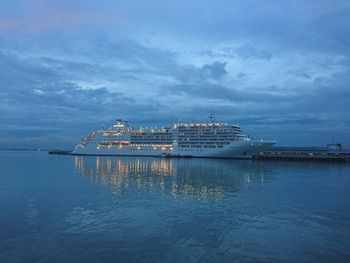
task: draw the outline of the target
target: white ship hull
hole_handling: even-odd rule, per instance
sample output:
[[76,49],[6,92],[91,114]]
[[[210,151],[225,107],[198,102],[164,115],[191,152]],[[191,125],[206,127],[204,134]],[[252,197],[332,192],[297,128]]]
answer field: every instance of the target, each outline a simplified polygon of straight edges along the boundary
[[78,145],[72,153],[76,155],[100,155],[133,156],[146,156],[169,157],[195,157],[218,158],[232,158],[251,159],[256,154],[266,148],[276,143],[272,141],[251,141],[235,141],[220,148],[178,148],[174,145],[172,150],[168,149],[155,148],[151,146],[147,146],[137,147],[133,146],[113,147],[101,147],[96,144],[91,143],[87,145],[83,146]]

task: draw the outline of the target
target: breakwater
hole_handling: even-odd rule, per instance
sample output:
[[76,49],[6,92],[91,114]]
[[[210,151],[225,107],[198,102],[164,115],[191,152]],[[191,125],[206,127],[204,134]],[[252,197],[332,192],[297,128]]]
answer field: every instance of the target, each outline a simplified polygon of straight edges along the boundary
[[66,150],[52,149],[54,150],[49,150],[48,153],[54,155],[68,155],[72,153],[72,150]]

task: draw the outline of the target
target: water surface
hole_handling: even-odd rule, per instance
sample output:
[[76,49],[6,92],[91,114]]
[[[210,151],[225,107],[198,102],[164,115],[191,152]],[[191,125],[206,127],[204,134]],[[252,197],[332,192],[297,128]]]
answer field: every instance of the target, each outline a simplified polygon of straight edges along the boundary
[[0,151],[1,164],[0,179],[0,262],[258,262],[350,262],[350,164],[274,162],[262,162],[246,160],[180,159],[141,157],[101,157],[51,156],[44,152],[26,152]]

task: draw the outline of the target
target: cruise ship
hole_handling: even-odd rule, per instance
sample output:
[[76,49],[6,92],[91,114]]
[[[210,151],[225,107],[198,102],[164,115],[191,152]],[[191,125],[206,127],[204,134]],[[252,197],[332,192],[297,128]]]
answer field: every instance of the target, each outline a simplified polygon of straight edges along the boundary
[[176,123],[169,127],[155,128],[143,128],[135,129],[126,121],[118,118],[113,125],[109,128],[96,131],[91,133],[81,140],[72,153],[76,155],[117,155],[140,156],[179,157],[200,157],[223,158],[233,158],[250,159],[257,153],[270,146],[276,143],[273,141],[253,140],[249,136],[244,135],[239,125],[235,125],[213,121],[206,123]]

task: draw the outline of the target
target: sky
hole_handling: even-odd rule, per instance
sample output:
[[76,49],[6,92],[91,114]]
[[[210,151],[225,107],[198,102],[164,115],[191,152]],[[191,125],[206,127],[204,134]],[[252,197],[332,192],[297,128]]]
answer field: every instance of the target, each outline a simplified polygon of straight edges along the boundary
[[28,147],[72,149],[85,134],[111,124],[117,118],[126,119],[136,127],[168,125],[178,121],[206,122],[211,111],[215,114],[216,120],[240,125],[245,133],[257,139],[275,139],[279,145],[316,146],[339,142],[350,147],[350,0],[214,0],[179,0],[175,1],[155,0],[144,1],[90,0],[6,0],[0,2],[0,148],[19,148]]

